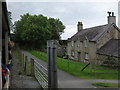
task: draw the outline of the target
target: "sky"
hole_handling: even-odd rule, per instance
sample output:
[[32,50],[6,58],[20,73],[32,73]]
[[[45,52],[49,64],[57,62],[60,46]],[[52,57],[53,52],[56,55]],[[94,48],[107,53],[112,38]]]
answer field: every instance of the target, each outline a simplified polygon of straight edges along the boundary
[[118,11],[118,26],[120,29],[120,2],[119,0]]
[[13,0],[9,0],[7,3],[8,10],[12,12],[12,18],[13,22],[18,20],[20,19],[20,15],[22,15],[26,13],[29,13],[33,15],[36,14],[41,14],[48,17],[59,18],[61,22],[62,21],[66,28],[65,28],[64,32],[61,36],[61,39],[65,40],[69,38],[74,35],[77,31],[77,25],[78,21],[81,21],[83,24],[83,28],[88,28],[100,25],[107,24],[107,16],[108,16],[107,12],[110,11],[114,12],[116,17],[118,18],[118,0],[95,0],[91,0],[91,2],[87,0],[70,0],[72,1],[64,0],[57,0],[57,2],[49,0],[40,1],[36,0],[27,0],[23,2],[22,2],[19,0],[17,2]]

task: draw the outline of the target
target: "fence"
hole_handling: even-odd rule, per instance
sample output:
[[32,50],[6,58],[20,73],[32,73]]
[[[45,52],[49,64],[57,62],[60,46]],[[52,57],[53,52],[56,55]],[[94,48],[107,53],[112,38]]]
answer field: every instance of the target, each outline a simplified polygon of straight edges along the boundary
[[22,61],[23,71],[27,74],[32,75],[30,76],[35,76],[35,77],[38,81],[42,88],[48,88],[48,70],[44,67],[34,58],[27,55],[26,53],[22,52]]
[[29,73],[31,75],[35,76],[38,81],[42,87],[43,88],[48,88],[50,90],[54,88],[55,89],[57,89],[58,86],[57,73],[56,60],[55,62],[57,54],[56,53],[56,41],[52,40],[50,40],[47,42],[47,46],[48,60],[48,64],[47,68],[48,67],[47,69],[40,64],[39,60],[37,60],[33,57],[30,57],[33,55],[29,55],[23,52],[22,53],[22,57],[23,61],[22,59],[24,70],[24,72]]
[[48,70],[41,65],[35,60],[34,59],[34,64],[35,76],[40,84],[43,88],[48,88]]

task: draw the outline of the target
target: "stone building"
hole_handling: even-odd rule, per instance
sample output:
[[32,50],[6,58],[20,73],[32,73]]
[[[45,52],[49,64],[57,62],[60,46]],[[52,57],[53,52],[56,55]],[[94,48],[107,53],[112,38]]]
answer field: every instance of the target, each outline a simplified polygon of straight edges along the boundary
[[[67,48],[67,53],[70,59],[75,60],[82,62],[95,62],[99,64],[102,64],[99,62],[101,62],[100,58],[101,54],[103,56],[108,55],[112,55],[119,58],[120,54],[117,53],[118,50],[116,49],[120,48],[117,43],[113,43],[116,42],[118,42],[119,38],[118,37],[120,33],[120,29],[116,26],[116,17],[113,12],[108,12],[109,16],[107,17],[108,19],[108,23],[104,25],[97,26],[85,29],[83,29],[83,25],[82,22],[78,22],[77,26],[78,32],[70,38],[68,39]],[[118,48],[115,48],[116,46]],[[111,48],[113,49],[109,50]],[[105,52],[104,50],[105,47]],[[111,47],[115,47],[113,48]],[[102,53],[103,52],[105,53]]]

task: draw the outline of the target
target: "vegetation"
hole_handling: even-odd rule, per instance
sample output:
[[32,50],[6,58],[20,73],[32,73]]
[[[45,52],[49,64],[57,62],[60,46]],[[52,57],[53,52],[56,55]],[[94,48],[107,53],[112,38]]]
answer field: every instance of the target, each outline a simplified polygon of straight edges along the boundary
[[96,86],[97,87],[118,87],[118,84],[106,83],[93,83],[92,85]]
[[[96,66],[97,70],[94,71],[93,69],[91,73],[90,66],[89,66],[83,71],[80,70],[86,65],[86,64],[78,62],[75,62],[73,61],[60,58],[57,58],[57,66],[58,68],[67,72],[72,75],[82,78],[86,78],[97,79],[118,79],[118,71],[116,70],[109,69],[108,71],[108,68],[101,66]],[[28,52],[32,53],[31,54],[46,62],[47,62],[47,55],[45,53],[38,51],[33,50],[32,52],[32,50]],[[109,73],[113,73],[114,74],[109,74]]]
[[108,56],[104,62],[102,63],[105,64],[110,67],[114,68],[118,68],[119,64],[119,62],[116,62],[115,58],[112,56]]
[[19,60],[18,63],[20,66],[21,66],[18,74],[21,75],[25,75],[29,76],[31,73],[31,66],[30,62],[27,62],[26,70],[27,69],[26,71],[28,72],[24,72],[23,68],[23,64],[24,62],[22,58],[21,60],[21,53],[19,49],[20,48],[15,48],[13,51],[13,53],[18,60]]
[[19,42],[20,44],[24,44],[23,43],[30,47],[30,46],[36,48],[40,49],[40,48],[42,49],[46,43],[47,40],[55,39],[58,40],[60,39],[60,32],[61,34],[65,31],[62,31],[66,28],[65,27],[61,21],[59,19],[49,18],[45,16],[41,15],[30,15],[29,13],[25,13],[27,14],[22,15],[20,20],[16,21],[14,25],[15,29],[14,34],[15,32],[15,41]]

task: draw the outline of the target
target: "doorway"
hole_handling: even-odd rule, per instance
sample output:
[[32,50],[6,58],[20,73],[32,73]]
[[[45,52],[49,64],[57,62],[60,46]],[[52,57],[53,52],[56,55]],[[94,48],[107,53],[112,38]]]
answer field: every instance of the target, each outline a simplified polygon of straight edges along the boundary
[[81,59],[81,52],[78,52],[78,61],[82,60]]

